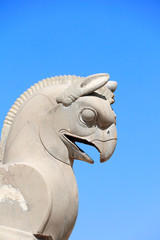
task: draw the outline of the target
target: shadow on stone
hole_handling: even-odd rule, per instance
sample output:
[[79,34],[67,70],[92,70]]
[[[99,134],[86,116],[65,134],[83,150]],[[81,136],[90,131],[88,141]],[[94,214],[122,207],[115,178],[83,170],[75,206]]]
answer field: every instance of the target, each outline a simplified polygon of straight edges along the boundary
[[52,240],[54,239],[50,236],[43,235],[39,234],[34,234],[35,237],[39,240]]

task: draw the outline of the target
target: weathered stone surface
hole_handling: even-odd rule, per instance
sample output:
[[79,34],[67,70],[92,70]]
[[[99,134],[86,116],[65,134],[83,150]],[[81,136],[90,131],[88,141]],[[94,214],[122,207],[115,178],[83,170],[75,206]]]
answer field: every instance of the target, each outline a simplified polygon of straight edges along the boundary
[[22,231],[17,229],[9,228],[4,226],[0,226],[0,239],[3,240],[34,240],[38,239],[34,237],[32,233]]
[[78,192],[76,180],[72,168],[74,159],[78,159],[91,163],[95,162],[88,155],[78,148],[75,142],[79,142],[91,144],[99,150],[100,154],[100,161],[105,162],[110,158],[114,151],[117,139],[116,124],[116,117],[110,105],[114,102],[114,92],[117,86],[116,82],[109,81],[109,74],[96,74],[88,77],[62,76],[46,79],[33,86],[20,96],[10,110],[5,120],[2,132],[0,146],[0,158],[2,163],[0,165],[0,239],[7,240],[24,240],[43,239],[66,240],[69,238],[75,223],[78,211]]

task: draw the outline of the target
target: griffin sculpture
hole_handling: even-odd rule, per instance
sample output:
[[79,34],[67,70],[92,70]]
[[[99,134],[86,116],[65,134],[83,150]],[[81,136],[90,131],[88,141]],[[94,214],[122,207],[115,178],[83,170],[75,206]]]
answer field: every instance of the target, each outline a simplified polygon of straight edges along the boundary
[[0,148],[0,239],[7,240],[22,240],[41,239],[68,240],[75,223],[78,211],[78,191],[76,181],[72,167],[75,159],[93,163],[92,159],[75,144],[78,142],[89,144],[96,147],[100,153],[100,161],[104,162],[108,160],[115,150],[117,138],[116,127],[116,117],[111,105],[114,101],[114,92],[118,84],[113,81],[109,81],[109,74],[96,74],[87,77],[65,76],[53,77],[42,80],[23,93],[16,101],[8,113],[2,130]]

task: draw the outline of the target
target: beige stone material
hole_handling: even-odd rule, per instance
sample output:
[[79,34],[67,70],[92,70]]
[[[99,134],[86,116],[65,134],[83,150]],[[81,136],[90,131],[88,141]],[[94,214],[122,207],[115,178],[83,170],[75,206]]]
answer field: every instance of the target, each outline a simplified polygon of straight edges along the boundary
[[100,161],[104,162],[108,160],[114,152],[117,140],[116,123],[116,116],[110,105],[114,102],[114,92],[117,86],[116,81],[109,81],[109,74],[94,74],[88,77],[64,76],[44,79],[30,88],[19,97],[9,111],[5,120],[1,135],[0,152],[0,240],[27,240],[40,239],[67,240],[72,232],[77,217],[78,209],[78,191],[76,181],[72,167],[75,159],[81,160],[90,163],[95,163],[92,159],[76,145],[76,142],[80,142],[93,145],[100,151]]
[[4,226],[0,226],[0,239],[3,240],[23,240],[21,239],[26,240],[35,240],[38,239],[34,237],[32,233],[22,231],[17,229],[9,228]]

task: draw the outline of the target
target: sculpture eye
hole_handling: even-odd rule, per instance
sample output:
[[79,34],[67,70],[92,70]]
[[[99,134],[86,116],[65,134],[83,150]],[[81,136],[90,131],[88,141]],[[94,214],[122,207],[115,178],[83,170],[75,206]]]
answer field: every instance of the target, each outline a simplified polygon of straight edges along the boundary
[[91,109],[84,109],[81,113],[81,120],[82,118],[83,122],[86,122],[91,123],[95,121],[97,115],[95,111]]

